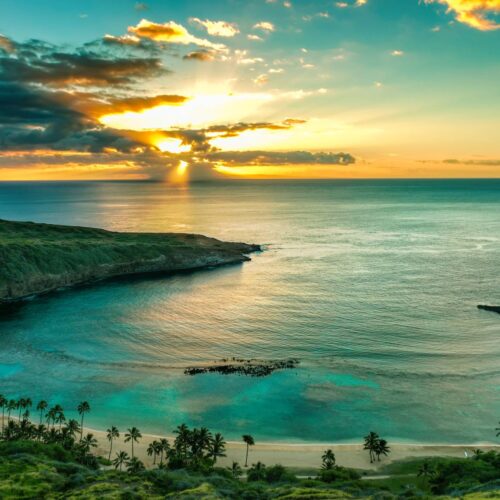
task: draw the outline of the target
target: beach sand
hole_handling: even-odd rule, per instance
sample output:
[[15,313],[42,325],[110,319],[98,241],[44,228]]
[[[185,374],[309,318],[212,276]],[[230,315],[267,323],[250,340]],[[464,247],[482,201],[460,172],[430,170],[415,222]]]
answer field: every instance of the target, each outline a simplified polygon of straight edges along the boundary
[[[258,443],[250,448],[248,461],[249,465],[259,461],[267,465],[280,464],[287,467],[301,469],[305,471],[317,470],[321,465],[321,457],[325,450],[331,448],[336,456],[337,464],[347,467],[373,471],[394,461],[411,458],[441,456],[460,457],[464,458],[466,452],[470,458],[474,449],[500,451],[500,445],[487,444],[459,445],[451,445],[405,444],[389,443],[391,450],[389,457],[382,457],[380,462],[370,464],[368,453],[361,444],[304,444]],[[219,459],[217,464],[221,466],[229,466],[234,460],[243,466],[245,461],[246,445],[242,442],[228,441],[226,445],[226,457]],[[144,434],[139,443],[134,444],[135,455],[148,466],[153,466],[153,459],[147,455],[146,449],[150,442],[166,436],[158,436]],[[99,442],[97,453],[107,457],[109,452],[109,443],[106,438],[106,432],[86,428],[84,432],[92,432]],[[117,451],[126,451],[130,456],[131,450],[130,443],[124,443],[124,433],[120,432],[120,436],[113,444],[112,459]],[[173,442],[172,436],[167,436],[169,443]]]

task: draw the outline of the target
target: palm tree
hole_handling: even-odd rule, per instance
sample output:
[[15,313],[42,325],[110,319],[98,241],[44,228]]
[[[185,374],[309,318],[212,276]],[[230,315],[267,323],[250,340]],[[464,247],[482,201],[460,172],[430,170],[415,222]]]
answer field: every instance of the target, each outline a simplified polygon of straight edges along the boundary
[[326,470],[330,470],[334,468],[336,461],[335,455],[331,449],[327,449],[322,456],[322,469]]
[[127,433],[125,435],[125,442],[131,442],[132,460],[134,457],[134,442],[138,442],[141,437],[142,439],[142,435],[140,432],[136,427],[132,427],[132,428],[127,429]]
[[116,469],[120,469],[121,472],[122,468],[123,464],[127,462],[129,459],[129,457],[127,453],[123,451],[121,451],[116,453],[116,457],[112,462]]
[[215,465],[217,458],[226,456],[225,451],[225,446],[226,444],[223,437],[220,433],[216,433],[210,442],[208,455],[212,460]]
[[110,461],[111,459],[112,447],[113,443],[113,439],[119,437],[119,431],[115,426],[111,426],[113,427],[107,429],[107,438],[110,443],[109,458]]
[[168,440],[164,438],[162,438],[159,443],[160,451],[160,465],[164,464],[163,463],[163,457],[165,453],[165,457],[170,450],[170,446]]
[[47,411],[46,416],[47,426],[48,424],[49,428],[52,421],[52,427],[54,427],[55,420],[56,416],[56,412],[55,407],[52,408]]
[[134,474],[143,471],[145,468],[143,462],[138,459],[138,458],[134,457],[133,456],[127,464],[127,470],[130,474]]
[[373,463],[375,454],[375,450],[379,441],[379,437],[377,433],[376,433],[372,431],[364,438],[364,448],[365,450],[369,450],[370,462],[371,463]]
[[242,438],[243,440],[246,444],[246,452],[245,467],[248,467],[248,459],[249,447],[255,445],[255,443],[254,438],[250,435],[243,435]]
[[242,469],[238,463],[239,462],[233,461],[231,467],[228,467],[228,469],[231,473],[233,477],[233,478],[237,479],[241,476],[243,472]]
[[428,477],[434,474],[434,471],[430,464],[426,459],[421,466],[418,472],[418,477],[422,476],[424,477]]
[[17,402],[13,399],[11,399],[7,404],[8,421],[10,421],[11,417],[11,412],[17,409]]
[[66,429],[68,429],[68,431],[72,438],[74,438],[76,434],[80,432],[80,426],[78,422],[74,419],[69,419],[66,424]]
[[[498,428],[495,428],[496,433],[496,437],[499,437],[500,435],[500,427],[496,427]],[[499,420],[499,424],[500,426],[500,422]]]
[[81,416],[81,423],[80,440],[82,440],[83,432],[84,413],[90,412],[91,409],[89,404],[87,401],[83,401],[77,406],[77,410],[78,412]]
[[43,412],[47,409],[48,405],[47,401],[43,400],[42,400],[40,401],[39,401],[36,407],[37,411],[41,412],[40,413],[40,425],[42,424]]
[[97,440],[92,433],[88,433],[81,441],[81,445],[82,447],[85,451],[87,453],[89,452],[91,448],[95,448],[98,444]]
[[58,411],[55,416],[54,421],[54,422],[59,424],[59,430],[61,430],[62,425],[66,420],[66,418],[63,412],[62,411]]
[[260,481],[264,479],[265,477],[265,470],[266,466],[262,463],[259,460],[256,464],[252,464],[252,466],[249,470],[247,474],[247,480],[250,481]]
[[377,457],[378,461],[380,461],[380,455],[383,455],[387,456],[389,452],[390,454],[390,448],[388,445],[387,441],[384,439],[379,439],[376,445],[374,450]]
[[26,402],[25,398],[20,398],[17,402],[17,409],[19,410],[18,419],[20,422],[21,418],[21,413],[22,409],[26,407]]
[[147,452],[148,456],[153,456],[153,462],[154,466],[156,464],[156,460],[158,449],[159,442],[155,440],[152,442],[151,442],[147,448]]
[[2,395],[0,395],[0,406],[2,409],[2,433],[4,429],[4,418],[5,410],[7,403],[7,399]]
[[190,433],[189,429],[186,424],[180,424],[174,432],[177,436],[174,443],[177,453],[181,455],[181,457],[185,458],[186,454],[187,445],[190,437]]

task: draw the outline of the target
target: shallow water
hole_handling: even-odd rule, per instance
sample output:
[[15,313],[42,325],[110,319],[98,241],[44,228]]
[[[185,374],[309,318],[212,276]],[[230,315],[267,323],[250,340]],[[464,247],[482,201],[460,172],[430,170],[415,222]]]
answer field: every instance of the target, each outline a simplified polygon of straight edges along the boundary
[[[0,184],[0,218],[95,226],[116,230],[197,232],[224,239],[266,244],[265,251],[252,257],[251,263],[177,276],[113,282],[71,290],[39,298],[0,316],[0,392],[12,396],[44,397],[69,408],[84,398],[92,403],[88,423],[96,427],[138,425],[143,432],[167,432],[180,422],[207,426],[233,439],[250,432],[257,440],[326,441],[353,441],[371,430],[400,441],[443,442],[494,441],[494,428],[500,414],[500,315],[475,309],[478,303],[500,303],[500,180],[434,181],[231,182],[178,188],[148,183],[90,183]],[[233,357],[272,359],[299,357],[301,368],[258,379],[214,374],[192,377],[184,376],[181,368],[193,362]]]

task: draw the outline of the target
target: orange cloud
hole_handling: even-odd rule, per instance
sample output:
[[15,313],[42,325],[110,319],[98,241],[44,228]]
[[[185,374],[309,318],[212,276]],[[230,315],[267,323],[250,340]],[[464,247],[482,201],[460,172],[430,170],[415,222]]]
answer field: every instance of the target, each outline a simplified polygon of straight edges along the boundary
[[205,39],[198,38],[189,33],[187,29],[181,25],[171,21],[164,23],[155,23],[143,18],[136,26],[129,26],[128,32],[138,37],[153,40],[157,42],[177,43],[182,45],[192,44],[221,51],[226,50],[226,46],[222,44],[217,44]]
[[427,3],[438,3],[448,6],[448,12],[454,12],[455,16],[458,21],[476,29],[483,31],[488,31],[500,29],[500,24],[486,16],[496,15],[500,13],[500,0],[423,0]]

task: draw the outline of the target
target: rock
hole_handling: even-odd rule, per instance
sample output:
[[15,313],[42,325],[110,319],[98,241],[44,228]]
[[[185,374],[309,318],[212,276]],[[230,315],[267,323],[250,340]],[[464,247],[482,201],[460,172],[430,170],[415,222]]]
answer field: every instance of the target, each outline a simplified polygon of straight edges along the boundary
[[271,360],[265,361],[251,360],[247,360],[236,358],[232,358],[229,363],[225,358],[219,363],[211,365],[205,366],[188,367],[184,370],[184,374],[192,376],[207,373],[217,373],[225,375],[234,374],[256,377],[265,377],[277,370],[296,368],[300,362],[298,359],[293,358],[282,360]]

